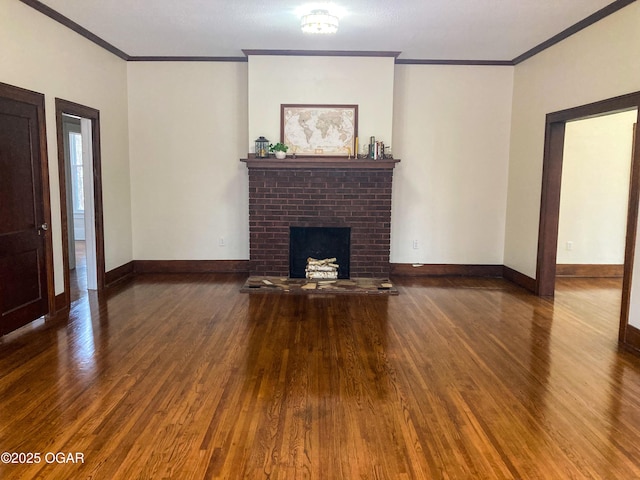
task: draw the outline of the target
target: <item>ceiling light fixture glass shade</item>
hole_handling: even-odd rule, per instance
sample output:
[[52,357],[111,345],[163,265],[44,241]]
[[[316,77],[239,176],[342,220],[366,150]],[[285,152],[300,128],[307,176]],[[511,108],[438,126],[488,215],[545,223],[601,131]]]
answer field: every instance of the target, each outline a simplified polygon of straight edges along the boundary
[[304,33],[332,34],[337,32],[338,26],[338,17],[330,13],[328,10],[317,9],[310,12],[310,13],[302,16],[301,21],[301,28]]

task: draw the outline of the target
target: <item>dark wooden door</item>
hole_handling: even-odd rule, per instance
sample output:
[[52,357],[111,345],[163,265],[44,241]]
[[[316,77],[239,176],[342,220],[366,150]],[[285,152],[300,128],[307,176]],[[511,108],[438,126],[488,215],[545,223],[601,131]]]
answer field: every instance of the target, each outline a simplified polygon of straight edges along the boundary
[[0,89],[0,336],[48,313],[48,279],[45,252],[47,229],[43,192],[41,135],[38,106],[7,96],[6,89]]

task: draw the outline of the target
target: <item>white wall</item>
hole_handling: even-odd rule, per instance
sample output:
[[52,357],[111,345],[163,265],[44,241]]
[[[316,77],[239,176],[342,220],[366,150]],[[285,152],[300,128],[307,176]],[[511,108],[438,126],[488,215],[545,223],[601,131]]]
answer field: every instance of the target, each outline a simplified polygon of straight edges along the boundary
[[507,211],[505,254],[505,265],[531,277],[535,277],[538,235],[545,119],[547,113],[585,104],[640,90],[640,2],[635,2],[515,67],[515,71]]
[[[129,62],[128,77],[133,233],[133,253],[136,260],[248,259],[248,192],[246,165],[238,160],[247,156],[247,64],[232,62]],[[225,245],[219,246],[221,236]]]
[[[128,64],[134,259],[248,259],[248,193],[246,165],[239,162],[260,134],[274,141],[279,138],[280,103],[359,103],[360,132],[371,132],[381,139],[392,138],[391,124],[395,121],[393,152],[403,160],[395,171],[392,250],[392,262],[405,262],[501,264],[503,250],[510,111],[513,69],[508,67],[446,67],[412,66],[396,67],[396,90],[393,76],[381,74],[356,96],[352,74],[342,76],[347,67],[379,72],[382,66],[393,67],[392,59],[355,59],[304,57],[255,57],[245,63],[133,62]],[[303,72],[310,78],[287,84],[272,62],[288,64],[287,71]],[[320,89],[295,92],[296,87],[315,77]],[[420,258],[415,258],[411,240],[420,239]],[[430,154],[425,158],[422,147],[427,136],[430,140]],[[247,113],[248,103],[253,106],[254,117]],[[225,237],[225,247],[218,246],[219,237]],[[459,131],[465,131],[465,141],[460,141]],[[247,125],[255,131],[248,134]]]
[[261,134],[274,143],[280,140],[280,126],[281,104],[358,104],[358,134],[361,146],[372,136],[388,145],[393,144],[392,133],[394,67],[394,57],[359,57],[261,56],[249,56],[248,87],[249,129],[247,141],[249,152],[254,152],[254,142]]
[[[566,124],[562,177],[558,240],[557,263],[564,264],[624,264],[624,258],[633,131],[633,125],[637,119],[637,109],[630,111],[570,122]],[[566,243],[571,241],[571,249]]]
[[60,205],[55,118],[55,97],[82,104],[99,110],[101,123],[103,203],[104,210],[105,256],[106,269],[110,270],[132,260],[127,108],[126,63],[122,60],[17,0],[3,0],[0,5],[0,81],[45,94],[47,142],[51,193],[52,229],[56,295],[64,290],[62,255]]
[[[503,264],[507,186],[507,178],[513,75],[513,67],[397,65],[396,69],[393,125],[394,133],[393,155],[402,159],[394,173],[391,262],[401,263]],[[418,240],[418,249],[413,248],[413,240]]]

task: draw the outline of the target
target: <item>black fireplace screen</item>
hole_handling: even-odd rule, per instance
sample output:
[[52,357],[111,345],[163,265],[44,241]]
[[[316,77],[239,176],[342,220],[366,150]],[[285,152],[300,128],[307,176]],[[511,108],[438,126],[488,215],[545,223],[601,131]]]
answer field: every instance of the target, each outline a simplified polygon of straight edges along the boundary
[[339,266],[338,273],[338,279],[350,279],[349,265],[350,257],[350,245],[351,229],[347,227],[290,227],[289,270],[290,278],[305,278],[305,270],[308,256],[316,259],[337,258],[336,262]]

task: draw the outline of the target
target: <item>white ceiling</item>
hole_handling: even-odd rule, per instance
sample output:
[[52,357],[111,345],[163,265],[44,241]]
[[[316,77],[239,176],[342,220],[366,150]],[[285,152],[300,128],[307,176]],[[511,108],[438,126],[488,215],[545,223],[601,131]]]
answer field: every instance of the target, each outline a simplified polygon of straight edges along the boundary
[[610,4],[613,0],[344,0],[334,2],[346,12],[341,19],[338,33],[330,37],[302,34],[296,10],[306,2],[278,0],[40,0],[45,4],[131,56],[197,56],[236,57],[243,56],[242,49],[304,50],[401,51],[400,59],[459,60],[511,60]]

